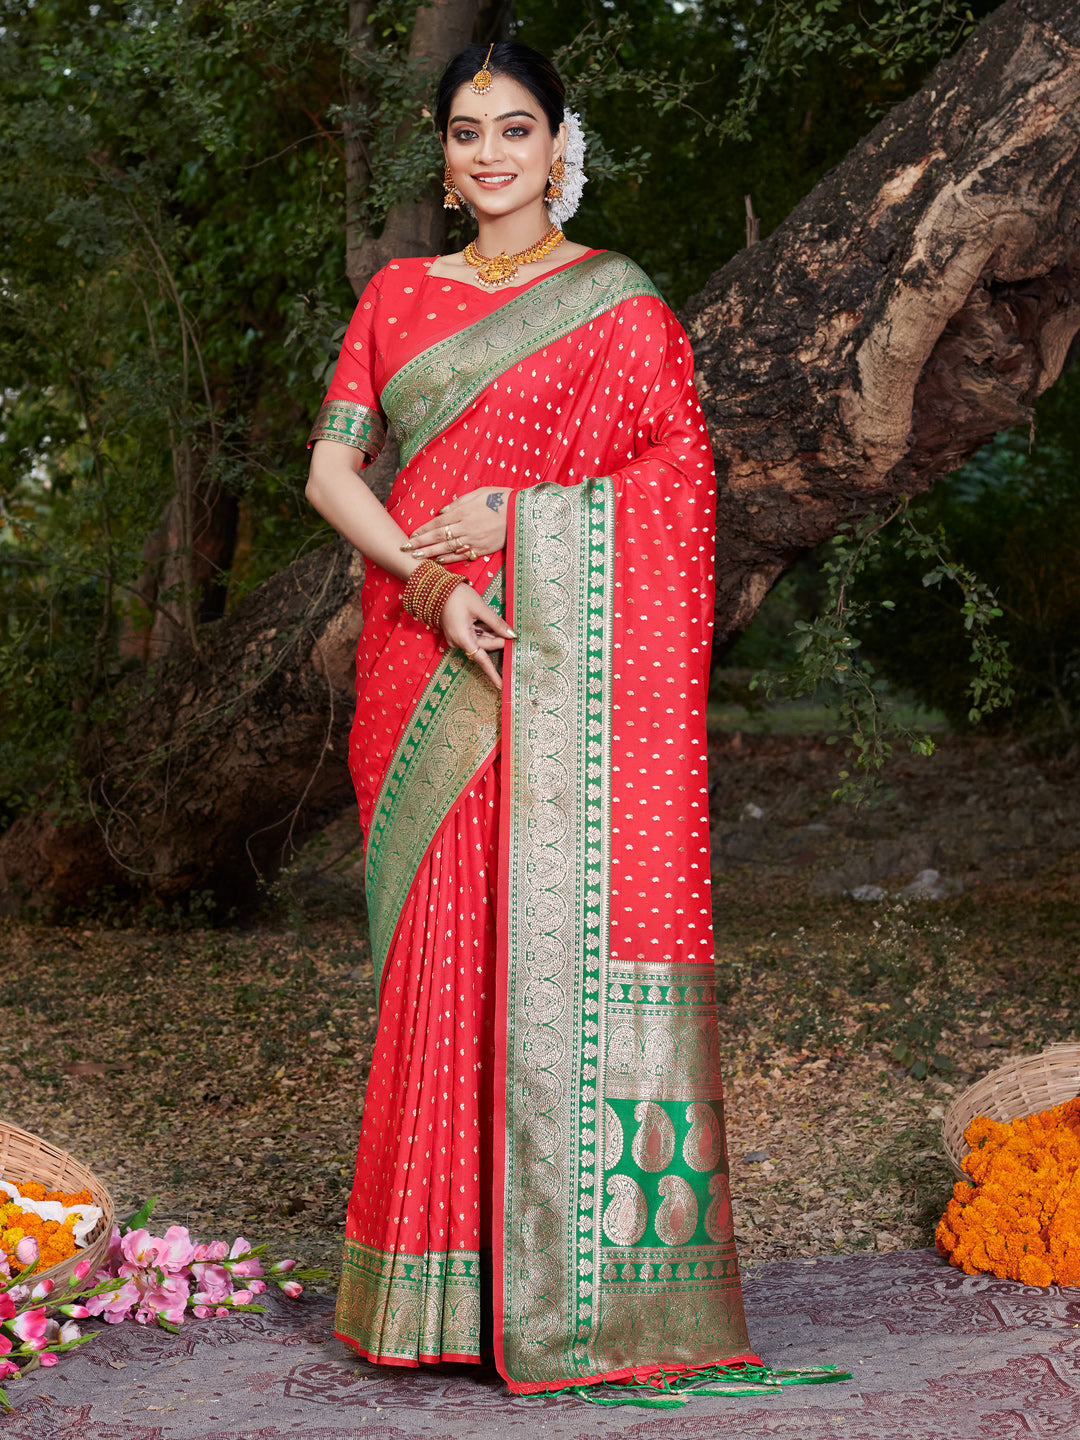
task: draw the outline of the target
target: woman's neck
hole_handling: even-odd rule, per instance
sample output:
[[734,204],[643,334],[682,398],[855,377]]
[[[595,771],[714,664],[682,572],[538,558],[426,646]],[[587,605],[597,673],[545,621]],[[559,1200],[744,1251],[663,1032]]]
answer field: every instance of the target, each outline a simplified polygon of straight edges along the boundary
[[517,254],[536,244],[547,234],[551,224],[544,204],[504,216],[490,217],[478,216],[479,233],[475,244],[482,255],[493,256],[500,253]]

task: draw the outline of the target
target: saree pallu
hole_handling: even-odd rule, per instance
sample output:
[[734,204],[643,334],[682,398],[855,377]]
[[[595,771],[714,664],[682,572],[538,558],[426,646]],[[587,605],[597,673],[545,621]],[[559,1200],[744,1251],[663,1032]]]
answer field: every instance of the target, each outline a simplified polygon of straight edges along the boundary
[[341,439],[374,455],[389,418],[404,462],[387,506],[408,532],[464,491],[492,484],[511,488],[506,551],[461,568],[476,589],[505,611],[519,638],[504,652],[502,697],[477,669],[402,611],[400,582],[370,566],[358,663],[358,708],[349,757],[367,841],[367,899],[381,1015],[349,1215],[336,1333],[369,1358],[396,1364],[481,1357],[489,1323],[497,1365],[513,1391],[527,1392],[758,1358],[749,1350],[734,1246],[718,1055],[709,877],[705,710],[712,609],[715,474],[684,333],[645,275],[623,256],[595,251],[504,298],[426,276],[431,261],[402,261],[378,275],[358,308],[313,438]]

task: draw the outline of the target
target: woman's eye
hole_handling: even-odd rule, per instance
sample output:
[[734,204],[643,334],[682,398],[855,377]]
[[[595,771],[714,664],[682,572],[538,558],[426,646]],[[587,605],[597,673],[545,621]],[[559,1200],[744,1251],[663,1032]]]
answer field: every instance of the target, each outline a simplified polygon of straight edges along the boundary
[[511,126],[504,134],[509,138],[521,138],[527,136],[529,132],[526,127],[518,126]]
[[471,130],[461,130],[454,133],[453,138],[457,143],[466,143],[470,142],[476,138],[476,132]]

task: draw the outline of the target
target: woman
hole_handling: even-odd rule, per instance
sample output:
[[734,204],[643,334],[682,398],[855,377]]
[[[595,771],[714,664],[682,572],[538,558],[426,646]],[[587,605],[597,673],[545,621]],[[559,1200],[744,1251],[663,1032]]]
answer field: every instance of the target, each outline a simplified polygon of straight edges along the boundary
[[[368,559],[350,762],[367,842],[367,885],[380,1018],[351,1201],[336,1333],[373,1362],[479,1361],[493,1339],[498,1368],[517,1393],[686,1372],[721,1363],[756,1363],[745,1330],[729,1198],[714,1002],[704,713],[713,598],[714,470],[685,335],[647,277],[625,257],[571,243],[551,223],[570,213],[582,179],[576,118],[564,116],[562,84],[549,62],[521,44],[470,47],[446,69],[435,115],[446,158],[447,204],[471,206],[480,225],[476,242],[457,255],[391,261],[368,285],[347,332],[333,383],[314,429],[309,499]],[[403,465],[384,510],[361,479],[391,420]]]

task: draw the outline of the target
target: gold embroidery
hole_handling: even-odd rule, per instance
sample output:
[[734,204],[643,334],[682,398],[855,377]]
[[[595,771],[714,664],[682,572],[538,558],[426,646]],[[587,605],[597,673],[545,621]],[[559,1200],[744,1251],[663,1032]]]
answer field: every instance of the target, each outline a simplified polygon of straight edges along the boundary
[[710,1179],[709,1192],[712,1197],[705,1216],[705,1229],[710,1238],[719,1244],[731,1241],[733,1234],[733,1222],[729,1180],[725,1174],[719,1174]]
[[640,1125],[632,1141],[631,1152],[634,1160],[640,1169],[652,1173],[666,1170],[674,1157],[675,1141],[674,1127],[670,1118],[662,1107],[650,1102],[641,1102],[635,1107],[634,1116]]
[[686,1110],[686,1120],[691,1123],[691,1128],[684,1140],[682,1148],[683,1159],[691,1169],[701,1172],[711,1172],[719,1163],[723,1149],[723,1140],[719,1122],[712,1106],[702,1103],[691,1103]]
[[322,405],[307,442],[309,448],[318,440],[327,439],[362,449],[373,461],[382,450],[386,436],[386,420],[379,411],[353,401],[331,400]]
[[624,1147],[624,1137],[622,1125],[615,1111],[609,1104],[605,1103],[603,1108],[604,1120],[604,1166],[606,1170],[614,1169],[621,1160]]
[[608,1178],[605,1191],[612,1198],[604,1209],[603,1218],[603,1230],[614,1245],[633,1246],[641,1239],[648,1222],[647,1204],[641,1187],[632,1177],[616,1173]]
[[687,1245],[697,1227],[698,1211],[697,1200],[689,1183],[679,1175],[665,1175],[660,1180],[658,1190],[663,1198],[654,1222],[657,1235],[666,1245],[675,1246]]
[[458,1355],[479,1357],[482,1307],[479,1252],[431,1252],[418,1256],[380,1251],[353,1241],[346,1241],[334,1328],[374,1356],[414,1360],[421,1356]]

